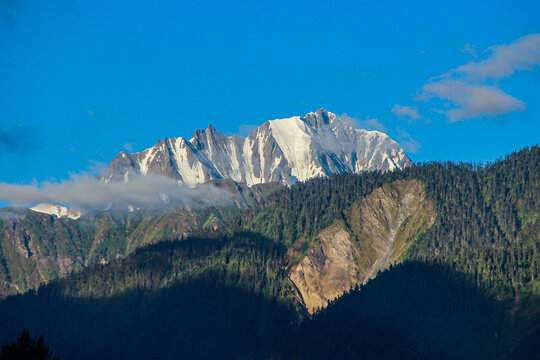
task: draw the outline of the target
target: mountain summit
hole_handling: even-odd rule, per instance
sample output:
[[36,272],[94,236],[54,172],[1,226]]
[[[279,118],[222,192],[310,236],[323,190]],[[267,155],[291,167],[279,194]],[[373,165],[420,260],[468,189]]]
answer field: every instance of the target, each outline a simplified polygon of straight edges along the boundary
[[404,168],[412,163],[399,145],[382,132],[355,129],[338,116],[323,109],[308,113],[305,117],[295,116],[290,118],[271,120],[258,127],[246,138],[237,135],[227,136],[220,133],[211,125],[205,130],[196,130],[189,141],[182,138],[168,138],[158,141],[155,146],[138,153],[120,152],[100,177],[102,181],[128,181],[131,174],[145,174],[154,173],[168,176],[193,186],[213,179],[230,179],[250,185],[269,182],[279,182],[289,185],[297,181],[304,181],[313,177],[337,173],[358,172],[365,170],[391,170]]

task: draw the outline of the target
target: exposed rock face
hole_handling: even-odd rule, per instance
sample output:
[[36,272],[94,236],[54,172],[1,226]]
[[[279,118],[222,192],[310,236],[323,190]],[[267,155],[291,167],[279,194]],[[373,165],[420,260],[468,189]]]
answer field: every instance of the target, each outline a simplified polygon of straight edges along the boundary
[[387,170],[400,169],[408,166],[411,162],[400,146],[386,135],[380,132],[354,129],[336,115],[322,109],[303,117],[297,116],[292,118],[271,120],[258,127],[246,139],[237,135],[227,136],[220,133],[211,125],[205,130],[196,130],[189,141],[181,137],[161,140],[153,147],[138,153],[121,152],[111,163],[101,177],[102,181],[128,181],[131,174],[142,174],[155,173],[167,176],[192,185],[216,179],[229,179],[251,185],[272,182],[278,182],[289,185],[297,180],[303,181],[313,177],[335,173],[358,172],[365,170]]
[[317,241],[298,265],[291,271],[290,278],[300,292],[305,306],[311,312],[317,308],[326,306],[328,300],[332,300],[350,288],[351,284],[359,283],[359,266],[361,255],[354,241],[342,224],[337,223],[320,233]]
[[433,224],[435,215],[431,202],[425,198],[424,184],[414,179],[387,184],[375,190],[368,196],[353,205],[349,211],[349,224],[337,222],[319,234],[317,240],[311,247],[304,258],[295,266],[291,268],[289,276],[300,292],[306,308],[312,312],[357,284],[361,284],[376,276],[377,272],[388,268],[391,264],[400,260],[402,254],[417,237]]

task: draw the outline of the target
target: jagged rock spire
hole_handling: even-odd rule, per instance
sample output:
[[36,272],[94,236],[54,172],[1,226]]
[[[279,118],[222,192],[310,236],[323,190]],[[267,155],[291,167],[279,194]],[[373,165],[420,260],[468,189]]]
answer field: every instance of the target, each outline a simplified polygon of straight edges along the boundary
[[303,181],[313,177],[335,173],[356,172],[367,170],[392,170],[408,166],[411,162],[400,146],[386,135],[380,132],[354,129],[336,115],[322,108],[303,117],[296,116],[291,118],[271,120],[258,127],[246,138],[238,136],[227,136],[219,133],[211,123],[206,130],[196,130],[189,141],[182,138],[170,138],[159,141],[155,146],[139,153],[131,154],[122,152],[114,159],[101,177],[105,181],[129,180],[130,174],[140,174],[155,173],[166,175],[193,185],[215,179],[227,178],[250,185],[268,182],[278,182],[290,184],[298,180]]

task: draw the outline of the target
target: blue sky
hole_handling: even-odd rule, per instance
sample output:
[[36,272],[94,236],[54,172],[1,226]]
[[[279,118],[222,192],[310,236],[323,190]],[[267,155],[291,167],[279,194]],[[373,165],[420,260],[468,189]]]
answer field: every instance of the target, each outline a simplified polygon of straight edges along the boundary
[[121,150],[142,151],[164,137],[191,137],[194,130],[213,124],[221,133],[234,134],[270,119],[302,115],[322,107],[338,114],[350,115],[363,127],[382,129],[405,147],[412,160],[489,161],[525,146],[536,144],[540,138],[540,39],[539,1],[445,1],[355,1],[345,2],[289,1],[256,2],[102,1],[45,1],[0,0],[0,182],[19,184],[38,184],[44,181],[58,181],[107,163]]

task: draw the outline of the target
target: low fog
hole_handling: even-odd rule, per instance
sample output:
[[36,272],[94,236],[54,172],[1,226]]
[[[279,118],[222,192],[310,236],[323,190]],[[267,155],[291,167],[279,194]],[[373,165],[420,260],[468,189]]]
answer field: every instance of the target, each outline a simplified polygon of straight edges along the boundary
[[224,206],[233,205],[233,194],[212,185],[200,184],[193,188],[164,176],[151,174],[145,175],[132,176],[128,182],[102,182],[89,175],[77,175],[58,183],[46,182],[36,185],[19,185],[4,183],[0,183],[0,202],[6,202],[13,206],[31,207],[41,203],[61,205],[83,212],[91,210],[107,210],[118,209],[127,210],[129,205],[136,209],[147,210],[151,209],[174,208],[185,206],[192,208],[197,208],[209,206]]

